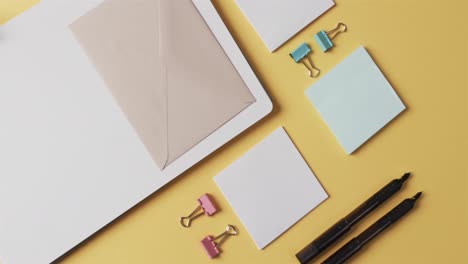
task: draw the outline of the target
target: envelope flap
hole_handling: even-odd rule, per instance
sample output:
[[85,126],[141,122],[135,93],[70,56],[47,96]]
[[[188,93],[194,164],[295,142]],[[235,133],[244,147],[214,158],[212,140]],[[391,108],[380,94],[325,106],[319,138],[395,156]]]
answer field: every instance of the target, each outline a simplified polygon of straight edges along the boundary
[[169,130],[168,139],[169,148],[168,159],[169,163],[176,159],[185,152],[208,136],[254,102],[255,98],[246,85],[206,24],[190,0],[160,0],[161,15],[160,34],[161,54],[164,58],[167,69]]

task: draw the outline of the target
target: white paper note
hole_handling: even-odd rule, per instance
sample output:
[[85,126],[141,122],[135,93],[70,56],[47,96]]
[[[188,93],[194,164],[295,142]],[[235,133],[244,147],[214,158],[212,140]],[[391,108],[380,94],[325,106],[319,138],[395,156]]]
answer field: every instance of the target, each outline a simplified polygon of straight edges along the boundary
[[329,9],[334,6],[333,0],[254,0],[236,0],[238,5],[262,39],[265,44],[272,53],[279,47],[301,30]]
[[327,198],[328,196],[282,127],[278,129],[218,175],[214,179],[220,189],[258,247],[261,250],[269,244]]

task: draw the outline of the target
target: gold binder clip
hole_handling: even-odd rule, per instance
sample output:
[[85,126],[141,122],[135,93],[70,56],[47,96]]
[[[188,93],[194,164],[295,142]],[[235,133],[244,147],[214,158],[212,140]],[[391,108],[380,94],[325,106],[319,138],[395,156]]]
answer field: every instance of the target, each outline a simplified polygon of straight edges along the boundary
[[[294,51],[290,53],[290,55],[296,63],[301,63],[307,68],[309,77],[318,77],[320,73],[319,69],[315,67],[310,57],[311,50],[309,46],[305,43],[302,43],[301,45],[297,47]],[[309,63],[309,65],[304,61],[306,58]]]

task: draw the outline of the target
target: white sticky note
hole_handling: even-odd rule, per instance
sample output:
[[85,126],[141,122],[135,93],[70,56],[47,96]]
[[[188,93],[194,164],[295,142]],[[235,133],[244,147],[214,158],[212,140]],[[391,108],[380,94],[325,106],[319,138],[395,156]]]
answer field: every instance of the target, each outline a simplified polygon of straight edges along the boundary
[[327,198],[328,196],[286,133],[283,128],[279,128],[214,178],[216,183],[258,247],[261,250],[269,244]]
[[352,153],[405,109],[405,106],[365,49],[364,47],[360,47],[328,73],[322,77],[316,82],[305,92],[309,99],[340,143],[347,154]]
[[236,0],[238,5],[262,39],[265,44],[272,53],[275,50],[301,30],[329,9],[334,6],[333,0],[254,0]]

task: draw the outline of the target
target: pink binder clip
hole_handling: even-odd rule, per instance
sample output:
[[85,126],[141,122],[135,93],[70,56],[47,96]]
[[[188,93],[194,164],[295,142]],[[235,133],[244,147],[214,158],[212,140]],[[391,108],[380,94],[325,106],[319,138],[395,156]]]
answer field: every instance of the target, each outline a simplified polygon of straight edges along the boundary
[[[209,236],[205,237],[201,242],[201,244],[210,259],[212,259],[219,255],[220,251],[219,252],[219,247],[228,237],[237,235],[238,233],[236,226],[228,225],[225,232],[215,237]],[[219,239],[219,243],[215,241]]]
[[[189,216],[183,217],[180,218],[180,222],[182,226],[187,228],[190,227],[192,220],[204,214],[208,216],[211,216],[218,211],[217,210],[216,206],[209,194],[203,194],[198,200],[199,205]],[[198,213],[197,212],[199,211],[202,210],[202,212]]]

